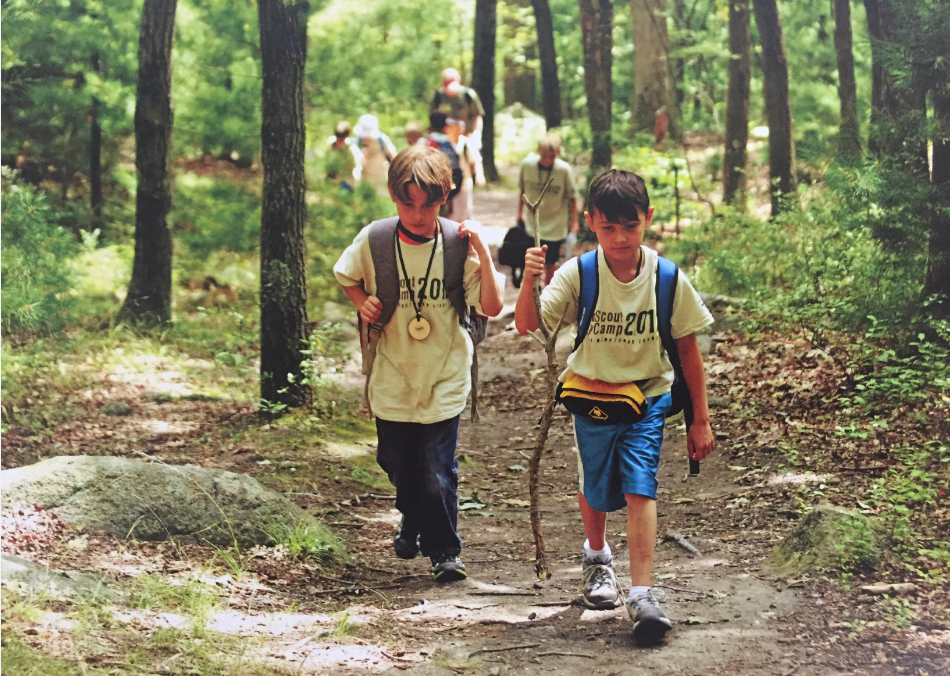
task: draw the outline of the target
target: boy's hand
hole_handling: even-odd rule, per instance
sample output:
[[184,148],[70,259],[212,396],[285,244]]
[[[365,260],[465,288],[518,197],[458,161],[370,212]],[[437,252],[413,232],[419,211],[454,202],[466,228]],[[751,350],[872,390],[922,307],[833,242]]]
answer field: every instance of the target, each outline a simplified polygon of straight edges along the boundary
[[547,245],[542,245],[540,248],[534,247],[527,249],[525,257],[524,278],[531,278],[544,275],[545,269],[545,256],[547,249]]
[[478,254],[479,258],[484,255],[488,255],[487,249],[480,237],[480,233],[482,229],[481,224],[476,221],[466,220],[460,224],[458,231],[459,236],[462,238],[468,237],[471,248]]
[[359,308],[359,313],[362,319],[369,324],[373,324],[380,316],[383,308],[381,301],[376,296],[369,296]]
[[715,438],[708,421],[704,422],[700,422],[696,421],[689,429],[687,441],[688,454],[691,459],[700,461],[709,456],[715,446]]

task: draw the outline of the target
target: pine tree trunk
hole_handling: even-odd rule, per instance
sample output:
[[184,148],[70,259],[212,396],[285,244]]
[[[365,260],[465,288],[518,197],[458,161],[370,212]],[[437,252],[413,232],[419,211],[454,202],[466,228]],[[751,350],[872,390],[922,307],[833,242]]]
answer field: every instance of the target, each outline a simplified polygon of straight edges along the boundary
[[[517,60],[511,56],[506,57],[504,64],[503,79],[503,90],[505,107],[518,103],[532,111],[538,110],[537,87],[537,72],[526,65],[538,59],[537,46],[533,41],[524,45],[524,60]],[[523,25],[512,12],[508,12],[504,19],[508,30],[513,34],[522,29]],[[531,0],[509,0],[507,4],[509,8],[525,8],[530,7]]]
[[769,130],[771,201],[772,216],[776,215],[788,207],[787,201],[794,195],[797,185],[795,170],[795,149],[792,134],[792,121],[789,96],[788,67],[780,18],[775,0],[753,0],[755,15],[761,43],[765,106]]
[[669,133],[675,140],[681,138],[678,110],[668,56],[670,48],[667,26],[666,0],[630,0],[633,26],[634,53],[633,57],[634,89],[632,100],[632,131],[637,132],[653,132],[658,111],[665,108],[667,114]]
[[173,114],[171,102],[172,56],[176,0],[144,0],[139,41],[136,111],[134,116],[137,178],[135,244],[132,274],[127,295],[116,319],[150,326],[166,323],[171,319],[172,240],[167,224],[167,215],[171,207],[171,179],[169,169]]
[[[101,224],[102,214],[102,182],[101,149],[102,137],[99,119],[100,105],[98,98],[93,97],[89,113],[90,125],[89,164],[90,198],[90,208],[94,219],[97,224]],[[99,52],[94,52],[92,58],[92,70],[96,73],[100,72]]]
[[258,0],[263,84],[262,95],[262,162],[264,171],[262,201],[261,248],[261,399],[271,403],[294,407],[308,405],[311,395],[310,387],[301,383],[301,369],[308,332],[306,296],[304,228],[306,219],[304,160],[305,134],[303,87],[307,40],[306,26],[309,10],[308,2],[285,4],[284,0]]
[[879,0],[864,0],[868,27],[868,31],[871,43],[872,59],[871,128],[868,143],[869,150],[877,155],[881,150],[875,129],[879,126],[883,109],[883,96],[885,73],[880,54],[880,43],[882,39],[882,30],[880,22],[880,9]]
[[548,0],[532,0],[538,36],[538,46],[541,70],[542,96],[545,121],[548,129],[559,126],[562,120],[561,105],[561,98],[555,47],[552,16]]
[[729,46],[731,57],[728,67],[729,76],[727,101],[723,176],[724,192],[723,202],[745,212],[746,202],[746,171],[751,73],[751,34],[749,0],[731,0],[729,11]]
[[579,0],[583,43],[585,78],[585,89],[592,136],[592,151],[591,169],[610,168],[612,160],[611,146],[612,62],[612,40],[613,6],[611,0]]
[[834,40],[836,52],[839,81],[840,116],[838,156],[845,160],[855,160],[861,157],[861,148],[857,110],[857,101],[851,21],[850,0],[832,0],[832,7],[834,22]]
[[933,146],[933,157],[932,182],[938,202],[932,208],[928,266],[924,290],[925,297],[940,294],[934,313],[944,318],[950,317],[950,139],[950,96],[945,85],[933,88],[934,118],[938,129]]
[[497,0],[476,0],[472,77],[472,85],[481,100],[485,113],[483,118],[482,141],[482,154],[484,171],[487,181],[499,181],[499,175],[495,165],[494,152],[495,75],[495,64],[497,25]]

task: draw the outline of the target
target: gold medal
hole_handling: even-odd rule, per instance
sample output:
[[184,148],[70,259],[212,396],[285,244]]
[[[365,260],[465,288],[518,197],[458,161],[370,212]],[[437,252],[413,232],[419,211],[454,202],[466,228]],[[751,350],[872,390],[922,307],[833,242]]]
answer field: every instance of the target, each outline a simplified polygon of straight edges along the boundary
[[418,316],[409,321],[408,328],[409,335],[414,339],[420,341],[425,340],[429,335],[431,331],[430,323],[424,317]]

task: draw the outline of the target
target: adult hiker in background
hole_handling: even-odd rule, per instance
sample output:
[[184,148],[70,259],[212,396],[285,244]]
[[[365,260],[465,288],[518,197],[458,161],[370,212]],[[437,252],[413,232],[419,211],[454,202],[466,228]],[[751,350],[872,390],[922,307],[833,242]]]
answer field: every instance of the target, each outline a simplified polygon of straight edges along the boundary
[[362,167],[362,155],[354,140],[350,138],[351,128],[348,122],[340,121],[335,127],[333,135],[328,138],[327,142],[326,165],[326,173],[327,179],[335,183],[344,190],[351,192],[356,184],[360,179]]
[[[576,235],[579,231],[578,216],[572,170],[566,162],[558,158],[562,144],[560,137],[548,132],[540,140],[537,154],[532,153],[522,163],[519,176],[519,185],[521,193],[518,204],[517,215],[518,225],[525,224],[527,232],[533,237],[536,223],[539,227],[541,243],[546,246],[544,284],[549,283],[553,276],[566,238],[569,232]],[[523,218],[525,209],[524,198],[533,204],[540,198],[535,214],[530,214],[526,223]],[[569,251],[568,258],[573,253]]]
[[391,165],[388,186],[399,217],[379,220],[362,229],[334,266],[336,277],[367,327],[364,348],[364,373],[368,373],[367,398],[378,429],[377,460],[396,489],[395,507],[403,514],[393,544],[396,556],[410,560],[420,553],[430,558],[434,579],[441,583],[465,578],[467,573],[460,557],[462,542],[458,532],[458,463],[456,459],[459,419],[472,386],[473,337],[469,332],[471,310],[483,316],[497,316],[503,308],[504,275],[496,272],[487,246],[470,226],[437,218],[438,209],[446,200],[451,188],[451,168],[444,154],[433,148],[418,145],[402,150]]
[[362,165],[361,180],[370,184],[380,193],[385,193],[389,164],[396,155],[396,149],[392,142],[386,134],[380,131],[378,119],[374,115],[367,114],[360,117],[354,130],[356,141],[362,156]]
[[422,143],[425,135],[423,127],[421,123],[413,121],[406,125],[404,133],[404,137],[408,147]]
[[475,149],[481,151],[482,118],[485,112],[476,90],[461,85],[461,78],[457,70],[453,68],[446,68],[441,75],[441,84],[434,94],[431,105],[430,110],[444,112],[448,118],[458,119],[464,123],[465,134],[471,141]]

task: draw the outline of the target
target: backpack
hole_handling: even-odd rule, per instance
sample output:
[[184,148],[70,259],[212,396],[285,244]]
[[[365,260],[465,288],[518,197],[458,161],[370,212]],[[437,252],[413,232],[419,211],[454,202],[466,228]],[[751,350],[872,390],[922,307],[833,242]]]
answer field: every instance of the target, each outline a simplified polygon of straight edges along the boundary
[[[375,294],[383,306],[380,316],[374,324],[366,327],[360,319],[361,344],[363,348],[363,372],[366,377],[366,391],[368,403],[368,386],[378,341],[384,327],[390,320],[399,304],[400,292],[399,273],[394,244],[397,231],[398,217],[392,217],[373,222],[369,226],[369,244],[375,272]],[[458,315],[460,323],[468,332],[473,344],[473,361],[471,370],[472,386],[472,422],[478,422],[477,397],[478,370],[477,353],[474,349],[487,335],[487,318],[479,315],[465,301],[465,292],[463,283],[465,262],[469,252],[469,242],[458,235],[458,223],[440,217],[445,277],[445,294]]]
[[446,156],[449,161],[453,171],[461,170],[461,159],[457,149],[448,137],[434,138],[430,135],[426,142],[432,147],[441,150]]
[[[671,390],[672,404],[666,415],[667,419],[683,410],[687,429],[693,424],[692,404],[684,376],[676,342],[672,336],[672,315],[679,270],[674,262],[659,256],[655,292],[657,303],[657,321],[662,344],[674,369],[674,380]],[[580,275],[580,289],[577,320],[578,329],[573,351],[578,349],[586,336],[590,326],[592,316],[596,306],[599,293],[598,260],[596,249],[581,255],[578,260]]]
[[523,271],[525,264],[525,257],[527,249],[534,246],[534,238],[527,233],[523,219],[506,232],[502,243],[498,250],[498,259],[500,264],[511,267],[513,282],[516,288],[520,288],[521,278],[518,271]]

